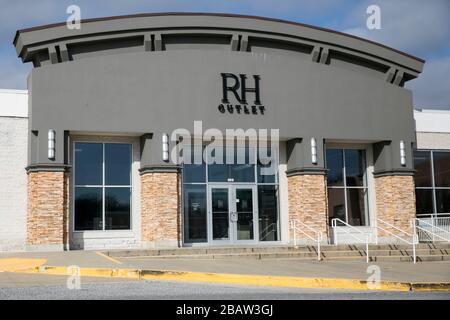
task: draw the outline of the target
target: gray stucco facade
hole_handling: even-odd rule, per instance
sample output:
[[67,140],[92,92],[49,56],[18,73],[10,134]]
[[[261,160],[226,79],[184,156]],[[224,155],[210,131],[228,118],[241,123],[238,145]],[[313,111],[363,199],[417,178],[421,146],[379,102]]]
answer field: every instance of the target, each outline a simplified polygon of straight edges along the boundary
[[[70,135],[132,136],[140,139],[140,166],[142,170],[170,171],[173,164],[161,159],[161,135],[179,128],[193,129],[194,120],[202,120],[204,129],[215,128],[224,131],[230,128],[280,129],[280,141],[286,144],[284,159],[287,167],[287,175],[322,174],[326,173],[324,156],[325,144],[366,144],[372,147],[374,176],[413,175],[412,144],[416,141],[411,92],[403,86],[405,82],[417,77],[423,69],[423,60],[373,42],[333,31],[290,22],[254,17],[216,14],[168,13],[93,19],[82,22],[80,30],[69,30],[64,23],[17,31],[14,41],[20,59],[34,65],[28,80],[30,125],[29,129],[28,164],[29,171],[64,171],[72,165],[70,155]],[[256,103],[255,92],[247,92],[247,104],[241,103],[229,92],[230,113],[223,101],[222,73],[246,76],[247,89],[255,86],[254,75],[259,75],[260,103]],[[47,131],[54,128],[56,135],[55,159],[47,157]],[[318,161],[314,165],[311,160],[310,143],[312,136],[318,141]],[[400,163],[400,140],[405,143],[406,163]],[[236,105],[249,107],[250,112],[237,112]],[[226,110],[219,110],[222,103]]]
[[[410,155],[410,146],[414,139],[413,113],[411,92],[403,87],[404,82],[417,76],[422,71],[423,61],[367,41],[329,31],[288,23],[248,17],[183,14],[177,15],[153,15],[101,20],[83,23],[81,30],[68,30],[64,24],[28,30],[19,31],[15,41],[17,50],[24,61],[33,61],[35,66],[29,78],[31,129],[38,132],[38,137],[31,138],[29,165],[51,163],[64,164],[64,131],[74,131],[137,134],[169,132],[176,128],[191,128],[194,120],[202,120],[205,128],[279,128],[281,140],[314,137],[323,140],[358,140],[376,144],[376,171],[401,171],[411,169],[411,156],[405,168],[400,165],[397,144],[404,139]],[[224,72],[260,76],[261,100],[266,109],[264,115],[219,113],[218,108],[222,97],[222,82],[220,74]],[[47,150],[33,145],[46,146],[46,131],[51,128],[56,129],[57,153],[54,162],[47,160]],[[293,168],[311,166],[295,151],[289,165]],[[318,166],[324,166],[322,157]]]

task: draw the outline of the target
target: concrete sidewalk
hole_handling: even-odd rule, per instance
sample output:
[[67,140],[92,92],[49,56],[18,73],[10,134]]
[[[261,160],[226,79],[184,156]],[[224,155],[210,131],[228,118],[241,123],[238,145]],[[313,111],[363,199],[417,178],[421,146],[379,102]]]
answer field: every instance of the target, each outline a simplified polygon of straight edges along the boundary
[[148,259],[144,257],[130,258],[110,258],[97,251],[66,251],[60,252],[35,253],[31,252],[21,253],[0,253],[0,261],[9,258],[32,259],[46,259],[42,265],[51,266],[65,266],[76,265],[80,267],[97,268],[117,268],[183,271],[259,275],[284,276],[342,278],[365,280],[369,275],[367,271],[368,266],[373,265],[380,267],[381,279],[389,281],[424,282],[450,282],[450,262],[420,262],[416,264],[405,262],[373,262],[368,264],[361,261],[301,261],[294,259],[282,259],[266,260],[244,259],[235,260],[231,259],[210,260],[188,259]]
[[[450,283],[450,262],[421,262],[416,264],[405,262],[389,262],[367,263],[359,261],[302,261],[294,259],[261,260],[249,259],[233,259],[209,260],[181,259],[149,259],[144,257],[112,258],[95,251],[70,251],[64,252],[32,253],[0,253],[0,272],[3,265],[9,266],[10,270],[4,268],[3,271],[21,271],[34,268],[36,273],[39,267],[48,274],[65,274],[62,268],[42,268],[48,266],[64,267],[75,265],[81,268],[93,268],[84,274],[95,277],[97,268],[98,275],[107,276],[109,270],[113,270],[116,277],[128,277],[133,278],[135,270],[144,270],[146,275],[155,277],[161,271],[175,271],[196,273],[197,277],[201,274],[220,274],[222,282],[225,274],[237,281],[244,279],[247,275],[255,280],[258,275],[260,279],[284,278],[281,283],[289,283],[289,277],[298,279],[302,278],[315,279],[345,279],[366,281],[374,272],[368,272],[368,267],[374,265],[380,267],[380,276],[382,281],[405,283]],[[192,281],[195,277],[184,275],[179,280]],[[176,273],[171,273],[171,279],[176,278]],[[201,278],[209,282],[210,276]],[[119,276],[117,271],[121,272]]]

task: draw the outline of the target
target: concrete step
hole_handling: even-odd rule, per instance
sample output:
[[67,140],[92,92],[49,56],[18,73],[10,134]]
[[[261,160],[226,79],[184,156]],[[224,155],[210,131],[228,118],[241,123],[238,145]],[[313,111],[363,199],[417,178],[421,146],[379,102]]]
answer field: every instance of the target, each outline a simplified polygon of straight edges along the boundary
[[[187,254],[152,255],[144,256],[128,256],[127,259],[201,259],[205,259],[209,260],[216,259],[312,259],[317,260],[317,252],[279,252],[263,253],[245,252],[241,253]],[[344,259],[365,258],[366,254],[365,250],[349,250],[345,251],[341,250],[335,251],[325,251],[320,253],[323,260],[334,259]],[[412,250],[369,250],[369,255],[371,259],[376,259],[384,257],[392,257],[394,260],[397,257],[403,257],[409,259],[413,256]],[[415,251],[417,256],[425,256],[423,257],[434,256],[439,257],[450,256],[450,250],[442,249],[419,249]]]
[[[413,262],[413,256],[393,256],[370,256],[369,259],[372,262],[384,262],[382,261],[391,262]],[[450,255],[422,255],[420,256],[416,256],[418,262],[423,262],[444,261],[450,261]],[[324,258],[323,261],[366,261],[366,256],[354,257],[347,256],[349,257],[340,257]],[[309,259],[300,259],[298,260],[312,261]]]
[[[210,255],[233,254],[265,254],[274,253],[279,254],[283,253],[287,254],[296,253],[315,253],[317,249],[316,246],[308,245],[296,246],[298,247],[290,246],[242,247],[219,247],[197,248],[185,248],[163,249],[135,250],[116,250],[105,252],[112,257],[134,257],[165,256]],[[365,245],[350,245],[324,245],[320,248],[323,253],[342,251],[346,252],[351,251],[365,251]],[[380,250],[386,250],[390,251],[395,250],[412,250],[411,246],[405,245],[387,244],[369,245],[369,252]],[[417,250],[441,250],[450,251],[450,244],[446,243],[438,243],[434,244],[420,244],[416,246]]]

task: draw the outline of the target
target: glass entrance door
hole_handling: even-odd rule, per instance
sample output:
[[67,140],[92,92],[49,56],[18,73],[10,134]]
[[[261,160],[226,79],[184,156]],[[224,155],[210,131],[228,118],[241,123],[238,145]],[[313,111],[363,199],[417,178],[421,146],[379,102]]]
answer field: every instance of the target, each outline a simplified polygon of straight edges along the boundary
[[250,186],[232,185],[218,185],[209,187],[209,203],[208,207],[209,233],[210,243],[243,243],[247,242],[251,243],[256,241],[255,236],[257,233],[257,216],[256,187],[251,185]]
[[235,186],[232,187],[233,191],[234,201],[234,209],[232,217],[234,218],[235,222],[233,226],[236,241],[251,241],[255,240],[255,228],[256,226],[255,221],[258,221],[255,215],[255,187],[241,187]]
[[210,225],[211,225],[209,234],[213,241],[230,241],[230,191],[228,187],[212,187],[210,190],[210,206],[209,215]]

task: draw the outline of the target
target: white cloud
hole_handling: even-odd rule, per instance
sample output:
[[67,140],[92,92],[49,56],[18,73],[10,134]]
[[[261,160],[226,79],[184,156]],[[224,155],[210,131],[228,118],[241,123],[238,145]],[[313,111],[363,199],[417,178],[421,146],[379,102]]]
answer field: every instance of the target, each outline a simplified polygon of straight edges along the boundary
[[[450,1],[446,0],[433,0],[429,1],[413,0],[397,0],[395,1],[383,0],[374,1],[370,0],[366,0],[351,11],[345,19],[343,24],[345,32],[376,41],[419,56],[442,53],[450,48],[449,40],[450,38],[450,21],[449,17],[450,9]],[[366,28],[366,20],[368,16],[365,9],[371,4],[378,4],[381,10],[381,30],[370,30]]]
[[[414,106],[421,108],[443,108],[450,109],[450,1],[446,0],[423,1],[415,0],[398,0],[394,1],[382,0],[376,1],[366,0],[348,14],[342,26],[344,32],[376,41],[417,56],[426,60],[423,73],[415,80],[407,82],[406,86],[413,91]],[[381,11],[381,30],[367,30],[366,25],[367,14],[365,10],[369,4],[379,4]]]
[[423,73],[418,78],[407,83],[407,87],[413,91],[414,102],[414,106],[418,108],[435,108],[450,109],[450,57],[446,57],[433,60],[425,64]]

